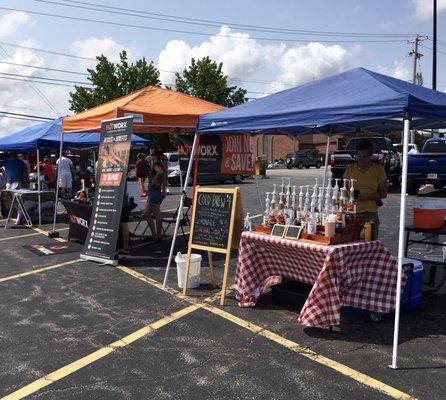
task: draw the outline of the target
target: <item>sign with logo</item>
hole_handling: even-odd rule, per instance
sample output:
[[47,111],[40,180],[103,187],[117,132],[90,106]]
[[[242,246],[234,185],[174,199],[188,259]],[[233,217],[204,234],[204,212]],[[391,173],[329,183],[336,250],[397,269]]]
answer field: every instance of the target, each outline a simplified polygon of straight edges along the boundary
[[[238,135],[200,135],[200,145],[198,150],[199,164],[199,172],[204,173],[237,175],[236,174],[249,176],[254,174],[254,162],[251,150],[250,135],[246,134]],[[179,146],[180,162],[180,166],[181,170],[185,171],[189,162],[190,154],[192,147],[193,136],[182,136],[183,145]]]
[[115,253],[119,231],[121,212],[123,203],[131,141],[133,117],[126,117],[102,122],[101,131],[101,139],[99,148],[98,169],[98,184],[95,189],[95,195],[88,233],[81,258],[87,259],[110,264],[117,264]]

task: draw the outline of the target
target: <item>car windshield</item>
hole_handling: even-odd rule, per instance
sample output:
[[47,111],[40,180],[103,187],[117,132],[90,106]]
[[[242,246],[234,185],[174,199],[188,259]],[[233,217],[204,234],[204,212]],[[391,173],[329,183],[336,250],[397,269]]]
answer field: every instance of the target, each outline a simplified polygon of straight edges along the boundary
[[425,153],[446,153],[446,141],[444,140],[440,140],[436,141],[430,141],[426,143],[424,150]]
[[[378,140],[371,139],[372,144],[373,146],[374,152],[378,151],[387,150],[386,144],[385,140],[378,139]],[[348,143],[346,147],[346,150],[352,151],[356,151],[358,144],[362,138],[358,138],[356,139],[351,139]]]

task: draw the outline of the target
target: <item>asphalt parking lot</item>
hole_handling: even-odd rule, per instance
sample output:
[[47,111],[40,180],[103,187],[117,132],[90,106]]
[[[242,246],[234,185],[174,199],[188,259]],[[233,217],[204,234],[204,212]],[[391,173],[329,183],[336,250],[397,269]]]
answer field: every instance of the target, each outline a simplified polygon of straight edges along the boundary
[[[242,309],[237,306],[233,293],[229,293],[225,307],[218,306],[218,289],[212,289],[206,263],[202,267],[202,284],[185,298],[178,293],[175,267],[170,272],[167,289],[162,289],[162,282],[171,241],[168,237],[160,244],[135,242],[132,254],[115,267],[80,260],[78,252],[39,257],[22,246],[52,242],[41,231],[25,228],[0,229],[0,357],[0,397],[11,399],[373,399],[443,399],[446,388],[446,297],[430,295],[425,309],[402,314],[399,370],[389,369],[394,321],[390,316],[378,324],[347,309],[342,312],[341,325],[332,331],[298,326],[296,312],[274,305],[269,294],[264,294],[255,308]],[[380,239],[396,255],[399,211],[399,192],[392,188],[381,212]],[[322,170],[270,170],[268,179],[257,181],[261,199],[281,177],[289,177],[294,185],[314,184],[314,178],[322,179]],[[256,182],[248,180],[240,186],[245,210],[254,215],[261,212]],[[414,256],[428,254],[430,258],[440,257],[438,250],[419,246],[413,251]],[[163,209],[174,209],[178,201],[177,188],[171,188],[172,192],[163,205]],[[422,190],[422,197],[444,197],[446,192],[427,187]],[[187,237],[179,236],[176,250],[186,252]],[[221,283],[222,259],[216,256],[218,278]],[[62,241],[67,236],[66,224],[59,224]],[[237,255],[233,254],[231,269],[232,283]],[[408,196],[409,211],[416,197]],[[407,221],[413,217],[408,211]]]

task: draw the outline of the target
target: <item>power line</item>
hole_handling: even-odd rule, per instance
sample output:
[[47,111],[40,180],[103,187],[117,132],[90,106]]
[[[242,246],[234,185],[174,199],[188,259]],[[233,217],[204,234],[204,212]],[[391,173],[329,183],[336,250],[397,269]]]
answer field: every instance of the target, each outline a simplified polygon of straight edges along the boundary
[[[0,7],[0,10],[23,12],[38,15],[63,19],[108,25],[149,30],[195,35],[201,36],[227,37],[244,40],[255,40],[281,42],[300,42],[305,43],[312,42],[312,40],[281,38],[255,37],[250,37],[234,35],[225,35],[193,31],[177,30],[172,29],[130,24],[108,21],[78,17],[57,14],[19,9],[4,7]],[[402,42],[406,41],[402,39],[382,39],[378,40],[318,40],[319,42],[330,43],[381,43]]]
[[16,74],[0,72],[0,75],[10,76],[28,78],[34,79],[47,80],[57,82],[61,82],[77,84],[82,85],[88,85],[92,86],[92,83],[76,81],[60,79],[43,77]]
[[[420,44],[419,46],[429,50],[432,51],[433,51],[433,48],[429,47],[425,45]],[[439,54],[446,55],[446,52],[443,52],[437,49],[437,53]]]
[[18,117],[23,117],[36,119],[41,120],[46,120],[50,121],[55,119],[53,118],[48,117],[33,115],[20,113],[16,113],[0,110],[0,114],[4,114],[5,116]]
[[[260,26],[254,25],[239,24],[230,22],[216,21],[201,19],[189,18],[167,14],[156,13],[124,8],[108,6],[96,3],[79,1],[64,0],[63,4],[59,1],[41,0],[34,0],[38,2],[57,5],[67,7],[97,11],[110,14],[130,16],[141,18],[151,19],[184,24],[213,27],[219,27],[223,25],[240,28],[247,30],[261,32],[287,34],[295,34],[319,36],[364,37],[403,37],[414,36],[414,34],[395,34],[348,32],[317,31],[282,28]],[[65,3],[74,3],[72,4],[64,4]]]
[[[26,79],[26,77],[23,71],[20,66],[15,65],[14,68],[18,71],[20,75],[24,76],[27,81],[29,85],[33,90],[56,114],[60,115],[60,114],[48,99],[40,90],[39,88],[34,85],[32,81]],[[0,45],[0,49],[8,58],[12,59],[11,58],[7,51],[1,46]]]
[[69,74],[73,74],[85,76],[91,76],[88,74],[75,71],[68,70],[58,69],[47,67],[38,66],[26,64],[21,64],[10,62],[4,61],[0,61],[1,64],[15,65],[24,67],[51,71],[56,72],[60,72]]
[[33,47],[29,46],[20,45],[6,42],[1,42],[0,40],[0,45],[13,47],[36,51],[49,54],[55,55],[59,55],[71,58],[80,59],[84,60],[97,62],[98,60],[94,58],[91,58],[79,56],[67,53],[59,52],[48,50]]
[[[24,82],[30,82],[34,83],[50,85],[55,86],[69,87],[73,88],[76,86],[72,85],[57,83],[49,82],[33,80],[34,79],[23,79],[10,77],[0,76],[0,79],[15,81]],[[56,114],[59,114],[57,111]]]

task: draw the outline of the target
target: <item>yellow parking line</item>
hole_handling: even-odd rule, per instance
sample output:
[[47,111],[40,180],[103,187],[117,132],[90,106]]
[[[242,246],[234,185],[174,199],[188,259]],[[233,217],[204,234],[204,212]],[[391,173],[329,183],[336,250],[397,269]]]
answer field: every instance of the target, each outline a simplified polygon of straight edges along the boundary
[[134,332],[104,347],[57,370],[41,378],[4,397],[3,400],[16,400],[21,399],[81,369],[90,364],[103,358],[112,353],[116,350],[127,346],[141,338],[194,311],[201,307],[194,304],[179,311],[173,313]]
[[329,368],[362,384],[380,392],[392,398],[400,400],[415,400],[413,397],[386,384],[336,361],[332,360],[317,353],[279,335],[252,323],[235,316],[223,310],[208,304],[204,304],[203,308],[209,311],[213,314],[221,317],[250,331],[266,338],[300,355]]
[[[49,232],[42,229],[35,227],[32,228],[32,229],[39,233],[44,235],[47,236]],[[68,241],[62,238],[58,237],[53,239],[57,240],[56,241],[62,242],[66,242]],[[61,228],[63,229],[58,229],[58,231],[67,230],[70,228]]]
[[85,261],[79,258],[74,260],[69,261],[38,269],[14,275],[1,278],[0,279],[0,283],[3,282],[7,281],[24,277],[29,275],[36,274],[42,272],[47,271],[65,266],[79,262]]
[[[47,235],[48,232],[40,229],[38,228],[32,228],[37,231],[34,233],[27,234],[14,236],[5,238],[1,238],[0,241],[4,241],[26,237],[35,236],[42,234]],[[68,228],[61,228],[63,229],[59,229],[59,231],[62,231],[70,229]],[[63,238],[62,241],[64,241]]]
[[[219,316],[252,332],[268,339],[302,356],[327,367],[364,385],[387,395],[392,398],[400,400],[414,400],[415,398],[386,384],[336,361],[330,359],[300,345],[277,334],[227,312],[209,304],[201,303],[201,307],[215,315]],[[117,268],[147,283],[172,294],[177,297],[180,297],[177,291],[171,288],[163,288],[161,283],[127,267],[119,266]],[[191,302],[191,299],[182,297],[187,301]]]
[[22,235],[19,235],[5,238],[1,238],[0,241],[5,241],[15,239],[26,237],[35,236],[42,234],[40,233],[36,232],[34,233]]

